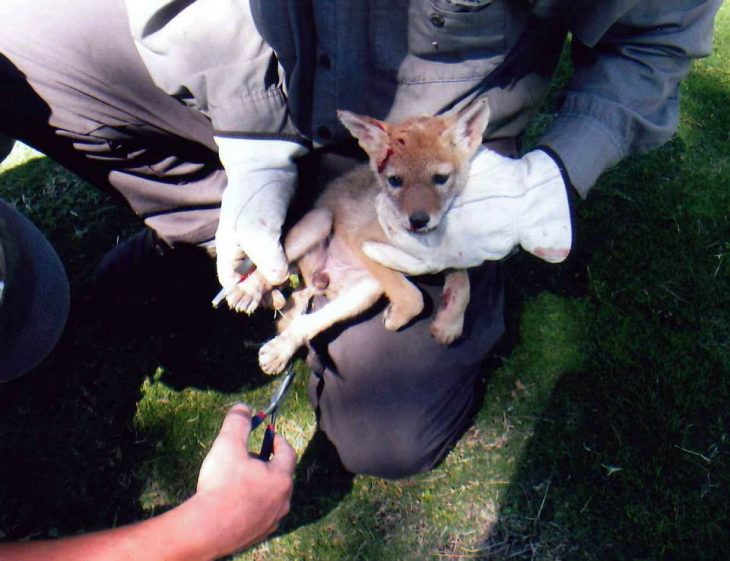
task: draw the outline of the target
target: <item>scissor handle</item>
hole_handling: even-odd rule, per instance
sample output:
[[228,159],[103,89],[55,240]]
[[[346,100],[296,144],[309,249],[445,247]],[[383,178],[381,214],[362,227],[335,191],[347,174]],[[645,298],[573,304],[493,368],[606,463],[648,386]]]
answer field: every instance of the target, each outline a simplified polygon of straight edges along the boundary
[[291,385],[296,371],[290,366],[266,409],[259,412],[251,418],[251,429],[252,431],[262,424],[265,418],[270,414],[271,420],[266,429],[259,457],[264,461],[268,461],[273,451],[273,446],[275,430],[275,420],[280,405]]
[[263,422],[267,415],[265,411],[261,411],[252,417],[251,422],[251,431],[255,430],[259,425]]
[[259,458],[265,461],[269,461],[271,456],[273,452],[273,448],[275,431],[273,424],[267,425],[259,455]]

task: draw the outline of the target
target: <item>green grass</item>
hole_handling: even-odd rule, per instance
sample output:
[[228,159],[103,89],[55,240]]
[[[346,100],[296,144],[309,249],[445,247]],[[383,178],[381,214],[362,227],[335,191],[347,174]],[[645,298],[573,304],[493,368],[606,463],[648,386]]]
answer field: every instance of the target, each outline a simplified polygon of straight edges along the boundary
[[[509,259],[508,330],[488,378],[486,399],[475,423],[442,465],[428,474],[396,482],[342,475],[327,462],[330,451],[313,437],[315,420],[307,402],[303,374],[282,413],[280,428],[300,452],[293,511],[273,538],[236,559],[261,560],[587,559],[709,560],[730,558],[730,468],[728,464],[730,421],[730,318],[728,314],[730,125],[730,8],[722,6],[713,56],[698,63],[683,87],[683,111],[679,135],[662,149],[629,159],[606,174],[576,214],[577,248],[566,264],[551,267],[523,254]],[[137,229],[140,223],[110,200],[48,161],[20,148],[2,168],[0,194],[26,212],[49,236],[66,263],[72,285],[73,310],[65,335],[53,355],[34,374],[0,387],[0,538],[19,539],[64,535],[122,524],[170,507],[193,492],[197,470],[228,406],[238,400],[263,405],[272,388],[272,381],[257,373],[255,346],[271,333],[270,318],[262,315],[252,321],[208,308],[216,287],[212,270],[190,271],[188,279],[167,286],[173,301],[124,302],[90,293],[88,278],[95,264],[117,238]],[[537,121],[537,128],[549,121],[549,106]]]

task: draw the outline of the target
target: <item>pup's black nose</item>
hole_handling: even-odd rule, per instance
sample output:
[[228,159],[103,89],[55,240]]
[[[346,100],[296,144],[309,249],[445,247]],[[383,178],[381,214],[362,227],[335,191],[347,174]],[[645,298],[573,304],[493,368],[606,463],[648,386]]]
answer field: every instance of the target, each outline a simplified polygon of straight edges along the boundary
[[417,211],[409,215],[409,221],[410,225],[413,230],[419,230],[425,227],[430,222],[430,217],[428,213],[421,211]]

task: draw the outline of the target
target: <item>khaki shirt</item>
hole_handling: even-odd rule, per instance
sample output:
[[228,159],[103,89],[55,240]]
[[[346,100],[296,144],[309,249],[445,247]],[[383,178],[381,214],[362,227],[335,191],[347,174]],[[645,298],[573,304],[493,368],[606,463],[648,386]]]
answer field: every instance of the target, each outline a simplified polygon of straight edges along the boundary
[[710,54],[713,18],[722,0],[531,0],[250,0],[127,0],[131,30],[141,55],[159,87],[210,116],[218,135],[246,138],[259,137],[286,139],[319,146],[343,140],[347,135],[335,116],[339,108],[394,121],[415,114],[431,114],[458,109],[480,95],[488,95],[492,112],[487,138],[510,137],[520,135],[546,96],[568,33],[571,37],[575,73],[562,97],[562,107],[540,141],[560,156],[576,189],[584,196],[602,172],[628,154],[655,148],[670,139],[678,124],[678,83],[689,71],[692,59]]

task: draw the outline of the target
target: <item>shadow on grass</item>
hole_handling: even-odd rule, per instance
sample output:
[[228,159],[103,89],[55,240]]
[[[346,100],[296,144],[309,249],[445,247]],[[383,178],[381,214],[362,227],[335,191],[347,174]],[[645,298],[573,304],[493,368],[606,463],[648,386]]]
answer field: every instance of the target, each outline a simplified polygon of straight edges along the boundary
[[[545,287],[571,297],[571,275],[579,274],[577,295],[588,297],[596,312],[584,329],[591,350],[582,368],[559,378],[501,505],[498,519],[472,557],[484,560],[521,559],[684,559],[709,560],[729,558],[730,412],[730,367],[727,258],[729,233],[727,179],[719,172],[728,161],[727,129],[720,130],[716,123],[727,123],[728,109],[717,105],[718,96],[727,98],[727,87],[704,77],[693,78],[684,133],[662,149],[645,156],[630,159],[607,175],[578,214],[579,250],[554,277],[516,260],[512,276],[514,305],[532,292],[531,274]],[[700,125],[712,113],[714,122]]]
[[[161,443],[159,436],[141,429],[136,417],[145,380],[155,379],[176,390],[195,388],[226,396],[271,383],[257,367],[257,344],[271,336],[273,322],[268,318],[243,318],[222,309],[213,310],[209,300],[218,290],[213,263],[201,255],[176,263],[166,272],[149,273],[143,292],[132,284],[105,291],[91,285],[89,278],[102,255],[114,245],[117,233],[122,240],[142,226],[105,196],[45,159],[37,159],[2,173],[0,196],[14,204],[45,232],[64,262],[71,283],[72,299],[71,313],[63,337],[51,356],[32,373],[0,386],[0,540],[53,537],[120,525],[150,515],[139,502],[146,482],[139,478],[139,468],[154,458]],[[197,466],[185,484],[192,493]],[[219,426],[222,414],[210,424]]]
[[322,518],[339,504],[352,490],[354,475],[348,472],[341,463],[336,451],[325,435],[318,431],[310,441],[305,451],[299,459],[295,475],[295,484],[291,507],[291,515],[285,518],[277,531],[277,535],[287,534]]

